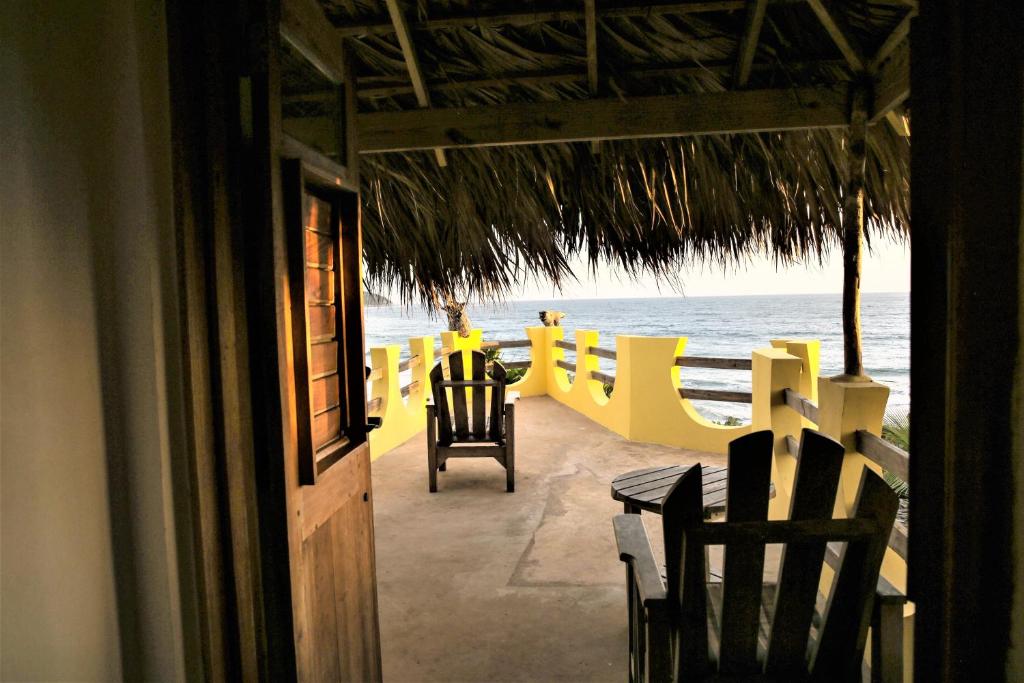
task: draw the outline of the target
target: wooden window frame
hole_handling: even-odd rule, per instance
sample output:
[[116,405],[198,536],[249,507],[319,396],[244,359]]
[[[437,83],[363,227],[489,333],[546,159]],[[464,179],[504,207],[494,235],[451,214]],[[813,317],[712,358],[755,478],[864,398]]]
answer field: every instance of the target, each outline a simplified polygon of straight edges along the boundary
[[[358,204],[356,195],[329,182],[319,170],[301,159],[283,159],[282,165],[283,202],[291,305],[293,361],[296,401],[299,483],[312,486],[330,467],[367,441],[364,374],[365,362],[362,351],[361,276],[358,230]],[[336,371],[339,381],[340,437],[317,449],[314,442],[315,422],[312,382],[320,377],[312,377],[312,347],[315,341],[311,339],[309,305],[319,305],[309,298],[306,282],[307,260],[303,198],[307,193],[331,206],[331,224],[337,231],[332,235],[333,263],[334,336],[337,349]]]

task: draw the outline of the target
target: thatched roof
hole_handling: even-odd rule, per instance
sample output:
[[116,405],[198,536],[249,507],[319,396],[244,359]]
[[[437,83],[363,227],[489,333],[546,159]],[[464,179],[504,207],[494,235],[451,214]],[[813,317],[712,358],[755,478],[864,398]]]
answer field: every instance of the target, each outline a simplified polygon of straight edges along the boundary
[[[585,252],[591,263],[610,261],[628,272],[672,273],[696,261],[735,261],[758,252],[784,261],[816,257],[839,245],[840,210],[847,171],[844,150],[846,129],[840,127],[776,132],[699,135],[680,137],[446,149],[444,168],[431,150],[362,155],[363,222],[367,279],[378,290],[397,285],[405,298],[429,298],[430,290],[501,294],[532,272],[557,282],[568,276],[568,259]],[[402,6],[432,108],[491,107],[507,103],[572,101],[598,97],[629,101],[656,95],[722,92],[738,88],[736,63],[749,16],[744,2],[637,3],[596,1],[596,70],[589,79],[585,3],[422,0]],[[900,0],[835,2],[824,6],[849,47],[842,49],[807,2],[769,1],[744,89],[844,88],[871,80],[881,67],[871,59],[897,54],[911,7]],[[361,112],[413,110],[420,106],[385,0],[321,0],[321,4],[354,55]],[[867,236],[904,235],[909,225],[909,140],[883,121],[870,128],[866,186]],[[315,97],[286,99],[285,116],[321,116]],[[310,89],[311,85],[294,76],[285,82],[286,93]]]

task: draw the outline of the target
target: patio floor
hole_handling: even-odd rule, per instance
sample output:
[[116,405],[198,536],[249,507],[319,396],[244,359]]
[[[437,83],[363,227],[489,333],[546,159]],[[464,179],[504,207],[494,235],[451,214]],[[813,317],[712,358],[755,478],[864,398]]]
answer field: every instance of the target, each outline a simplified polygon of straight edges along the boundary
[[[439,473],[439,493],[427,493],[425,435],[417,436],[373,463],[376,547],[384,676],[385,681],[621,681],[626,679],[626,614],[624,569],[617,556],[610,520],[622,507],[610,498],[610,481],[621,472],[659,465],[696,463],[725,465],[724,456],[661,446],[629,442],[548,397],[521,399],[517,408],[517,454],[516,493],[506,494],[504,471],[493,459],[450,460],[448,472]],[[660,548],[658,517],[646,516],[657,553]]]

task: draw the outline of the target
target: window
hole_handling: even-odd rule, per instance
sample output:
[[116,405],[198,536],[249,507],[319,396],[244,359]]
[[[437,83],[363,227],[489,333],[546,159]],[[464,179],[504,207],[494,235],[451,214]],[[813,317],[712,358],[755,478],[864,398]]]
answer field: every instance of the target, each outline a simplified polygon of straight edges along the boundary
[[354,194],[317,183],[318,176],[297,160],[286,160],[282,175],[285,192],[286,225],[292,310],[292,333],[298,427],[299,475],[301,484],[313,484],[328,468],[366,440],[366,421],[360,269],[357,198]]

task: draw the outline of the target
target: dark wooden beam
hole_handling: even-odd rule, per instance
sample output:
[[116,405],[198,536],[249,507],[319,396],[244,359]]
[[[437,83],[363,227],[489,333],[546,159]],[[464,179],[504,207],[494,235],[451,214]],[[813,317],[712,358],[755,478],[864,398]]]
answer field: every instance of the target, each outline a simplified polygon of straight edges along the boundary
[[869,64],[869,71],[874,72],[886,61],[907,38],[909,34],[911,22],[917,14],[916,10],[911,10],[897,25],[878,49]]
[[846,88],[820,88],[707,93],[615,100],[594,100],[511,104],[462,108],[368,113],[360,114],[357,119],[361,153],[421,150],[425,149],[494,146],[604,139],[617,139],[787,130],[844,126],[848,123]]
[[[499,26],[525,26],[549,22],[579,22],[585,19],[584,11],[577,9],[562,9],[558,10],[519,12],[514,11],[451,15],[410,23],[410,29],[414,31],[428,31],[463,28],[491,28]],[[597,8],[598,18],[621,18],[666,15],[680,15],[743,10],[746,6],[746,0],[715,0],[713,1],[663,2],[644,4],[633,3]],[[336,28],[341,37],[358,37],[372,35],[389,35],[394,33],[394,27],[386,18],[347,24]],[[878,0],[875,4],[916,8],[916,0]],[[806,0],[769,0],[770,4],[801,4]]]
[[736,88],[745,87],[750,75],[756,50],[767,6],[767,0],[749,0],[746,17],[744,31],[739,43],[733,81]]
[[808,4],[853,70],[858,73],[865,70],[867,65],[863,51],[852,36],[848,28],[840,18],[830,13],[821,0],[807,0]]
[[[420,67],[419,61],[403,11],[396,0],[386,0],[386,5],[400,45],[419,107],[427,108],[431,106],[426,80]],[[443,167],[448,165],[444,151],[439,148],[435,148],[434,152],[438,164]]]
[[908,43],[904,43],[882,65],[874,77],[874,93],[873,102],[870,113],[870,123],[876,123],[907,100],[910,94],[910,51]]
[[584,0],[585,10],[585,25],[587,56],[587,71],[588,85],[591,95],[596,95],[598,88],[598,65],[597,42],[597,25],[596,0]]
[[344,78],[344,62],[342,54],[342,45],[333,26],[327,19],[316,0],[282,0],[280,8],[281,15],[279,24],[281,37],[329,79],[333,84],[341,83]]

